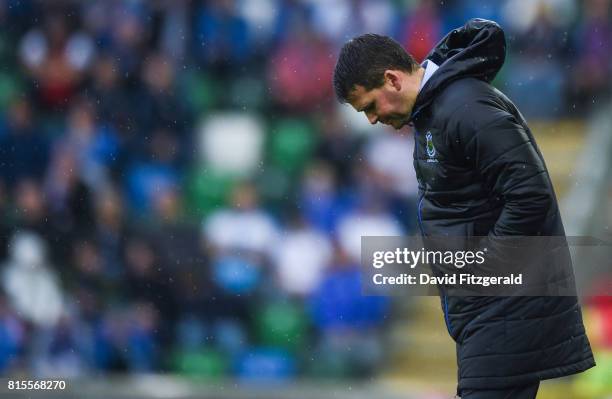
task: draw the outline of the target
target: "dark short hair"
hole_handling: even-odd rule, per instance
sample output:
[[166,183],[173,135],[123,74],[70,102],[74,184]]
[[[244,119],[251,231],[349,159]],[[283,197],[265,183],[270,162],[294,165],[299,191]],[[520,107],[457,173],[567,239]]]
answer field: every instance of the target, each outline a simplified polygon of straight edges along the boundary
[[417,64],[413,57],[396,41],[389,37],[381,35],[368,33],[354,38],[347,42],[342,48],[335,68],[333,82],[336,95],[340,103],[346,103],[350,94],[357,84],[369,90],[382,86],[384,82],[384,71],[390,69],[400,70],[410,73],[417,69]]

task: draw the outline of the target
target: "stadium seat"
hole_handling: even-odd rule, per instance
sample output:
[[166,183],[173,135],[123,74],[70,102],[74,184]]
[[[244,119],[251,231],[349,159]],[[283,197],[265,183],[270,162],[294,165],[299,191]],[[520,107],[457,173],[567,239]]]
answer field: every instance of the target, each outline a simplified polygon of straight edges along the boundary
[[0,75],[0,109],[6,109],[9,104],[22,89],[20,85],[19,79],[15,76],[5,72],[1,72]]
[[232,175],[238,177],[247,177],[251,176],[260,169],[263,155],[264,135],[264,128],[260,118],[253,114],[240,112],[210,114],[199,127],[197,134],[197,157],[201,165],[219,173]]
[[254,77],[246,76],[242,76],[232,81],[229,93],[229,102],[231,106],[237,109],[250,109],[248,110],[258,109],[263,106],[267,99],[264,83],[261,80]]
[[180,83],[182,92],[186,94],[187,101],[192,110],[198,114],[213,108],[218,104],[221,93],[216,81],[205,74],[193,71],[185,74]]
[[227,293],[234,295],[239,295],[248,294],[254,291],[262,279],[260,267],[246,258],[237,256],[223,256],[213,261],[213,278],[217,285]]
[[298,119],[287,119],[280,122],[272,132],[270,139],[270,159],[273,164],[291,174],[295,174],[301,171],[303,167],[310,157],[315,144],[315,138],[313,130],[308,123]]
[[186,205],[188,213],[193,216],[201,218],[215,209],[225,205],[232,188],[234,185],[234,180],[229,176],[216,173],[206,170],[196,171],[188,180],[186,194]]
[[226,374],[228,367],[228,363],[222,353],[213,349],[202,349],[195,351],[186,351],[178,353],[175,360],[175,370],[189,376],[201,378],[218,378]]
[[274,302],[264,307],[256,316],[255,320],[257,335],[259,342],[265,345],[278,346],[295,352],[301,348],[306,338],[306,317],[303,311],[298,305],[286,302]]
[[236,371],[237,377],[244,381],[257,382],[257,381],[266,382],[286,380],[292,378],[295,374],[296,370],[294,357],[283,349],[271,347],[256,348],[242,355],[238,360],[236,366]]

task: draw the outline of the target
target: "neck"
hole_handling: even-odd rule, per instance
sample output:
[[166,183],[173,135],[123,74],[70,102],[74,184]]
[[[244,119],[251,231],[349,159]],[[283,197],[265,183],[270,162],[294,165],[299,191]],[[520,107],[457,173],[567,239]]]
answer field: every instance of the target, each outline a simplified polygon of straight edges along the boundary
[[425,68],[421,67],[419,67],[415,74],[416,75],[417,87],[417,95],[420,90],[421,84],[423,80],[425,73]]
[[421,84],[424,78],[425,70],[423,67],[419,67],[412,75],[410,75],[411,79],[411,83],[407,92],[408,98],[409,109],[411,110],[416,101],[416,99],[419,93]]

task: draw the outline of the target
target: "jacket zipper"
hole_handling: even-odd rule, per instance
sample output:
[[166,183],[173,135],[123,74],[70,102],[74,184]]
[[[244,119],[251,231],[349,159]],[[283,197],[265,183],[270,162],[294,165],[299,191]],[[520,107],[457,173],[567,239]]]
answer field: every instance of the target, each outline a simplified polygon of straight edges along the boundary
[[[450,326],[450,323],[448,311],[448,298],[443,288],[442,290],[443,294],[443,310],[445,323],[448,333],[452,338],[452,330]],[[422,204],[427,190],[425,189],[421,195],[419,199],[417,208],[418,220],[419,228],[423,237],[427,236],[426,235],[422,222]],[[418,157],[418,139],[416,143],[417,153]],[[415,129],[416,136],[418,136],[418,134]]]
[[[442,288],[443,296],[443,310],[445,323],[448,333],[452,338],[452,331],[450,325],[448,310],[448,304],[447,295]],[[422,236],[426,236],[422,223],[422,204],[426,191],[424,191],[421,195],[418,202],[418,222],[419,226]]]
[[422,214],[421,216],[422,208],[422,204],[425,194],[425,190],[421,195],[418,202],[418,210],[417,208],[418,220],[419,228],[421,232],[422,236],[426,236],[422,223]]

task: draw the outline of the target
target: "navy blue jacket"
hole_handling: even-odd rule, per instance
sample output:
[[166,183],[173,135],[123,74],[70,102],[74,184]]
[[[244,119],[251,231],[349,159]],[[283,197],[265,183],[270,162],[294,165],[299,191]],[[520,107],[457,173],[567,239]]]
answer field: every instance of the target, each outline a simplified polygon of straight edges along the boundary
[[[431,52],[427,58],[440,66],[418,94],[411,118],[416,131],[414,161],[419,187],[418,216],[422,235],[485,236],[565,236],[554,190],[541,153],[526,122],[514,104],[490,83],[503,64],[505,57],[505,40],[503,30],[494,22],[474,18],[461,28],[451,31]],[[571,374],[593,367],[595,363],[583,324],[580,307],[576,297],[449,297],[442,293],[442,306],[449,333],[456,342],[459,373],[459,389],[507,388]]]

